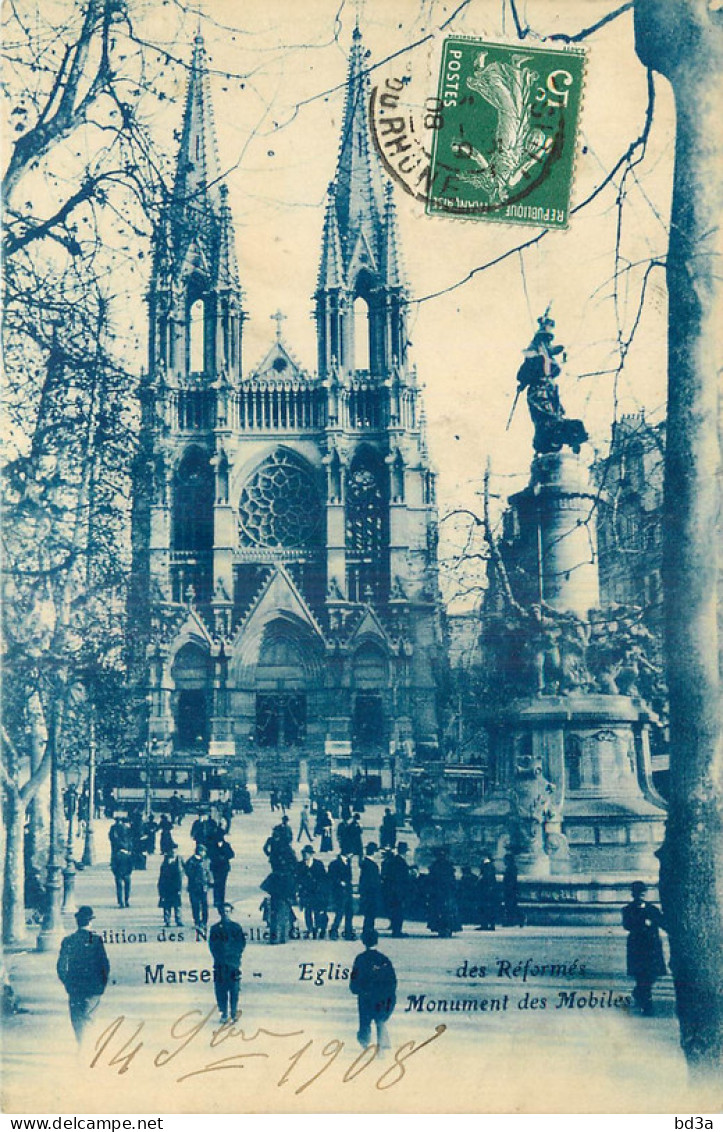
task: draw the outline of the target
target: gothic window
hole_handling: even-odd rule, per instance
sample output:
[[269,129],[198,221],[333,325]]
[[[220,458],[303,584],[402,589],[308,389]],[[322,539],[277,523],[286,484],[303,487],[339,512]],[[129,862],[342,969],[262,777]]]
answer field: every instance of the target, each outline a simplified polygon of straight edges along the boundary
[[383,596],[388,577],[388,539],[386,469],[371,450],[365,450],[354,459],[347,475],[346,486],[346,545],[349,574],[349,595],[351,600],[364,601],[370,588],[375,597]]
[[205,369],[204,343],[205,335],[205,308],[203,300],[199,298],[191,305],[189,315],[189,367],[191,373],[202,373]]
[[191,448],[185,454],[179,465],[174,478],[171,537],[172,559],[172,592],[174,602],[185,602],[192,593],[199,601],[207,600],[210,596],[212,570],[214,482],[214,474],[207,454],[199,448]]
[[209,703],[210,698],[208,656],[198,645],[189,643],[182,648],[177,655],[172,668],[172,676],[176,689],[175,718],[176,727],[175,734],[176,748],[183,749],[202,747],[208,741]]
[[300,549],[317,547],[323,534],[323,514],[317,485],[312,469],[302,460],[292,453],[278,450],[262,463],[242,488],[239,503],[239,528],[242,544],[274,548]]
[[353,305],[354,325],[354,347],[355,351],[354,370],[370,371],[370,336],[369,309],[367,301],[359,295],[355,300]]

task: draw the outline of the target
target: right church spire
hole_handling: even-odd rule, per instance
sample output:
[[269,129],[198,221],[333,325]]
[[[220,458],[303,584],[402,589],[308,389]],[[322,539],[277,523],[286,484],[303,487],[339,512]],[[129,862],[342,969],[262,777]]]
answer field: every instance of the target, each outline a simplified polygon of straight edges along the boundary
[[343,123],[334,185],[330,190],[324,227],[318,286],[315,294],[320,376],[325,377],[336,367],[343,375],[368,370],[370,378],[386,379],[396,367],[405,365],[406,345],[405,317],[407,290],[401,263],[396,215],[390,183],[384,186],[380,162],[373,149],[369,120],[370,83],[361,33],[357,25],[354,30],[350,52]]

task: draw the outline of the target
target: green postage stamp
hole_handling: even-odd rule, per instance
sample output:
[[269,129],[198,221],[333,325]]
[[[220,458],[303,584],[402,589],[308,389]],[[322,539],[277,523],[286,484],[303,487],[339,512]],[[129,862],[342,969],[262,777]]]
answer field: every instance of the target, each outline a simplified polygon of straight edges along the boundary
[[489,43],[477,38],[448,37],[443,46],[433,140],[427,213],[560,228],[568,226],[577,132],[583,90],[585,55],[583,50]]

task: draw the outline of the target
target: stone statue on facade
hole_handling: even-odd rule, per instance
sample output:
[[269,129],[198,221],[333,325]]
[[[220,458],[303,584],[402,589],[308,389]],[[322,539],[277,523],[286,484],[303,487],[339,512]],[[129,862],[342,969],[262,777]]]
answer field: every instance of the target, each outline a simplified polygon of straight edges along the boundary
[[538,329],[524,355],[524,360],[517,374],[517,396],[526,389],[528,407],[535,431],[533,443],[536,454],[557,452],[568,445],[576,454],[589,436],[581,420],[566,417],[560,398],[557,379],[562,369],[555,358],[563,354],[563,346],[554,345],[554,321],[545,313],[538,321]]

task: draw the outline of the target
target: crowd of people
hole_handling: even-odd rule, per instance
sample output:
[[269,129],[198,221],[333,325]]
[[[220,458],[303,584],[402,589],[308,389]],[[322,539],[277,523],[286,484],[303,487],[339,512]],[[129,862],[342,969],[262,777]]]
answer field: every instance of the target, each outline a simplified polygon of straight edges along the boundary
[[[260,908],[272,944],[282,944],[302,931],[314,938],[356,938],[359,916],[362,931],[373,931],[380,919],[387,918],[392,937],[403,937],[405,920],[425,923],[431,932],[446,939],[469,924],[490,932],[499,924],[523,926],[524,916],[519,904],[517,873],[514,854],[508,853],[502,878],[498,879],[491,853],[483,853],[478,872],[468,865],[456,870],[444,848],[435,850],[428,870],[421,870],[409,861],[409,844],[399,838],[400,817],[385,807],[376,840],[366,839],[360,813],[342,804],[336,821],[330,806],[320,800],[313,807],[305,801],[300,808],[297,829],[288,814],[292,799],[282,790],[270,792],[271,810],[283,812],[262,847],[270,868],[263,882]],[[221,910],[226,900],[227,883],[235,853],[229,838],[234,809],[222,803],[212,813],[198,812],[189,829],[196,849],[185,861],[179,856],[175,833],[184,811],[174,795],[158,819],[133,809],[127,816],[116,815],[109,831],[110,860],[119,908],[130,907],[133,871],[147,868],[148,857],[156,853],[159,839],[162,858],[157,887],[164,925],[182,925],[184,881],[194,927],[206,930],[210,905]]]

